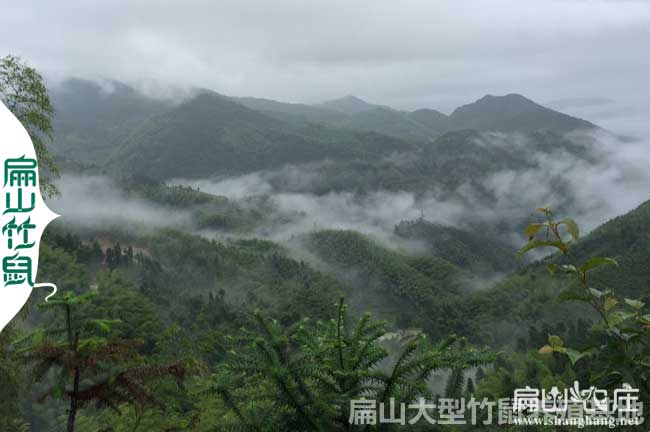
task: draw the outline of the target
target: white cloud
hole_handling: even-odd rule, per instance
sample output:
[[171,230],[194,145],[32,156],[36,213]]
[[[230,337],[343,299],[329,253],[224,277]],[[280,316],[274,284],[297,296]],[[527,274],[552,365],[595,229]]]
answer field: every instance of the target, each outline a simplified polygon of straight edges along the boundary
[[0,19],[0,52],[16,53],[51,75],[113,78],[132,82],[152,79],[172,84],[205,86],[227,94],[260,96],[290,100],[312,101],[354,93],[374,101],[402,107],[434,106],[447,110],[487,93],[520,92],[539,100],[598,95],[617,99],[642,93],[648,94],[647,78],[650,74],[650,57],[644,55],[650,35],[650,3],[644,0],[499,0],[393,1],[389,0],[267,1],[122,1],[102,2],[72,1],[47,3],[27,0],[5,4]]
[[54,182],[61,194],[48,200],[48,205],[61,216],[59,222],[81,228],[86,228],[103,230],[118,228],[126,230],[135,229],[145,229],[149,227],[174,226],[183,228],[192,227],[190,212],[177,210],[173,211],[136,197],[128,196],[116,183],[104,176],[79,176],[66,174]]

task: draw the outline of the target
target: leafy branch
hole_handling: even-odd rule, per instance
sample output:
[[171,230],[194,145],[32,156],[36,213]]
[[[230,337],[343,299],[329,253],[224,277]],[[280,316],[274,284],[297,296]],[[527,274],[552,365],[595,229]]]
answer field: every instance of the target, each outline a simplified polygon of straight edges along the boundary
[[594,326],[594,331],[603,332],[608,342],[604,345],[595,345],[581,351],[566,346],[559,336],[549,335],[547,344],[540,348],[539,352],[543,354],[558,353],[567,356],[573,365],[585,358],[591,358],[592,368],[591,380],[609,383],[620,382],[624,379],[637,382],[641,387],[647,386],[647,379],[650,375],[650,353],[648,349],[650,337],[650,315],[644,312],[644,302],[634,299],[625,298],[621,302],[611,290],[598,290],[591,286],[594,272],[607,267],[618,267],[618,263],[615,259],[607,257],[592,257],[583,262],[577,262],[571,254],[571,246],[580,239],[580,233],[577,223],[571,219],[554,220],[552,211],[548,208],[538,208],[538,212],[543,214],[545,222],[529,224],[526,229],[528,243],[519,250],[520,255],[536,249],[548,247],[557,249],[563,257],[564,265],[553,262],[546,266],[551,275],[562,274],[570,276],[577,284],[578,290],[570,288],[559,295],[559,301],[577,301],[589,304],[600,318],[600,322]]

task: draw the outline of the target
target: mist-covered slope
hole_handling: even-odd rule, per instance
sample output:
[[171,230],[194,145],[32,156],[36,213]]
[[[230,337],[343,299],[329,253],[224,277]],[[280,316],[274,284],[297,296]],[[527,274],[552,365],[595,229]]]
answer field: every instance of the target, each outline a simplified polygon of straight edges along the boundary
[[592,282],[594,287],[603,290],[610,289],[622,296],[634,298],[640,297],[650,301],[650,201],[647,201],[630,212],[615,218],[598,227],[572,248],[572,259],[582,262],[592,257],[608,257],[616,259],[620,266],[604,269],[596,274]]
[[55,109],[54,124],[55,138],[51,148],[56,157],[94,163],[103,160],[113,149],[117,142],[133,127],[153,116],[163,112],[172,106],[171,101],[150,98],[130,87],[118,82],[103,83],[103,86],[93,82],[79,79],[71,79],[65,81],[51,91],[52,104]]
[[440,314],[451,299],[461,294],[461,279],[465,276],[463,271],[443,258],[423,255],[414,256],[389,250],[357,232],[341,230],[324,230],[309,234],[305,240],[306,247],[322,261],[331,274],[348,288],[348,301],[358,310],[372,310],[381,317],[396,323],[400,327],[417,327],[433,333],[448,331],[459,323],[449,320],[441,320]]
[[409,140],[430,141],[447,132],[468,129],[493,132],[519,132],[524,133],[540,131],[548,131],[561,134],[573,131],[594,129],[596,126],[586,121],[547,108],[517,94],[509,94],[504,96],[496,96],[488,95],[472,103],[459,107],[449,116],[429,108],[412,111],[401,111],[368,103],[355,97],[347,97],[319,105],[323,107],[337,108],[349,116],[335,122],[334,125],[359,130],[372,130],[389,135]]
[[347,95],[337,99],[326,101],[316,105],[316,106],[336,111],[347,114],[354,114],[381,108],[388,108],[384,106],[369,103],[353,95]]
[[541,130],[552,131],[558,133],[564,133],[576,130],[595,128],[595,126],[589,122],[546,108],[518,94],[510,94],[505,96],[497,96],[487,95],[473,103],[459,107],[449,116],[448,130],[471,129],[486,131],[515,132],[529,132]]
[[414,141],[430,141],[439,135],[439,131],[435,129],[430,129],[426,123],[421,123],[411,117],[408,113],[380,107],[353,113],[334,124],[338,127],[364,131],[372,131],[399,138]]
[[[572,279],[549,275],[545,267],[547,262],[559,259],[556,255],[531,264],[490,285],[473,283],[477,281],[487,282],[487,275],[481,265],[492,264],[492,269],[513,267],[522,263],[515,258],[517,246],[489,237],[419,221],[400,224],[396,232],[416,236],[440,248],[413,255],[388,251],[360,234],[346,231],[321,231],[310,235],[308,244],[313,252],[331,266],[332,274],[358,291],[355,301],[389,315],[407,325],[420,325],[434,333],[449,331],[462,332],[472,338],[497,344],[506,343],[507,328],[515,335],[527,337],[528,326],[536,326],[557,321],[562,314],[572,309],[575,318],[589,316],[590,311],[575,302],[562,303],[558,301],[558,293],[569,288]],[[619,297],[639,298],[650,302],[650,200],[632,211],[605,223],[583,238],[572,248],[571,260],[580,263],[591,257],[611,257],[618,261],[620,267],[607,267],[593,274],[592,287],[603,290],[611,290]],[[409,309],[409,319],[398,315]],[[521,232],[521,246],[527,240]],[[468,322],[460,317],[473,317]],[[518,321],[517,329],[512,325]]]
[[518,263],[513,258],[512,245],[495,235],[486,233],[479,230],[469,230],[427,221],[422,219],[412,221],[404,221],[395,226],[395,233],[402,238],[423,242],[426,246],[426,253],[446,260],[463,269],[488,276],[495,273],[513,271]]
[[[606,267],[594,271],[590,280],[590,287],[603,291],[610,290],[619,299],[627,297],[641,300],[647,303],[650,299],[650,205],[649,200],[635,209],[603,224],[574,244],[568,259],[556,254],[548,257],[508,276],[491,287],[458,299],[458,307],[466,314],[473,314],[476,324],[472,337],[481,340],[493,339],[495,344],[505,340],[504,335],[498,336],[499,330],[483,332],[484,328],[501,329],[510,328],[513,334],[522,337],[532,337],[525,328],[541,328],[565,320],[568,313],[574,321],[580,317],[593,317],[595,312],[579,301],[561,301],[558,296],[563,291],[576,289],[573,278],[560,275],[551,276],[546,269],[547,264],[553,262],[582,264],[591,257],[607,257],[616,259],[619,265]],[[540,343],[544,343],[546,335],[542,334],[542,338],[532,348],[538,348]],[[512,322],[518,322],[517,327],[513,326]],[[521,245],[525,243],[523,233]]]
[[234,98],[234,100],[251,109],[259,111],[283,120],[300,120],[318,123],[327,123],[339,121],[345,118],[348,115],[339,111],[322,107],[298,103],[289,103],[266,99],[250,97],[242,97],[238,98]]
[[143,174],[156,179],[179,177],[197,177],[247,172],[289,164],[302,163],[330,158],[337,159],[374,158],[394,152],[413,149],[412,145],[391,138],[369,133],[352,133],[316,126],[297,127],[249,108],[226,97],[214,93],[204,92],[182,104],[133,128],[114,151],[108,164],[113,170]]
[[434,109],[424,108],[409,112],[406,114],[408,118],[427,128],[429,132],[435,135],[440,135],[448,129],[448,116]]
[[[419,208],[425,219],[446,223],[451,220],[461,229],[500,222],[498,232],[506,233],[521,225],[521,209],[548,203],[558,209],[585,212],[588,202],[577,198],[581,173],[608,167],[599,160],[597,129],[589,123],[547,109],[518,95],[499,97],[490,96],[458,109],[450,116],[428,109],[405,112],[367,103],[357,98],[344,98],[330,107],[283,103],[264,99],[227,97],[212,92],[202,91],[181,103],[161,102],[140,95],[132,89],[116,87],[112,93],[84,84],[68,87],[66,98],[60,99],[64,119],[82,110],[83,100],[88,99],[88,111],[96,116],[95,123],[69,122],[57,132],[57,142],[70,142],[72,137],[83,136],[88,148],[78,152],[69,146],[55,146],[57,155],[92,163],[114,176],[135,175],[156,180],[181,178],[206,181],[231,179],[236,185],[242,176],[250,175],[264,185],[262,194],[271,195],[289,193],[307,195],[292,197],[309,203],[307,214],[325,203],[318,198],[331,194],[329,202],[357,202],[359,197],[370,196],[376,201],[386,192],[411,202],[393,216],[389,229],[402,220],[414,220],[413,208]],[[218,217],[206,215],[207,225],[219,225]],[[453,123],[464,129],[444,132]]]
[[[102,166],[108,161],[110,168],[134,169],[161,178],[218,174],[265,169],[282,164],[299,163],[326,159],[345,160],[375,160],[390,153],[436,147],[429,145],[446,133],[470,129],[485,132],[524,133],[554,133],[558,141],[565,133],[579,130],[594,130],[594,124],[545,108],[519,95],[487,96],[471,104],[458,108],[449,116],[429,108],[412,111],[400,111],[384,106],[371,104],[352,96],[316,105],[288,103],[256,98],[230,98],[206,91],[194,90],[195,96],[187,100],[154,99],[120,83],[97,84],[80,80],[69,80],[53,90],[52,98],[57,112],[53,152],[57,157]],[[399,140],[417,143],[409,146]]]

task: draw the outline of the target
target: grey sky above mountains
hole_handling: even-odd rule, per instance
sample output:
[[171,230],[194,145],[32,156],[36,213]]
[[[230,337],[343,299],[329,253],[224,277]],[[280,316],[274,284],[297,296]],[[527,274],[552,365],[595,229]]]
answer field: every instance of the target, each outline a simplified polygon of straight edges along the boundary
[[[572,112],[571,99],[576,99],[575,114],[585,109],[584,100],[613,100],[636,108],[650,98],[650,2],[646,0],[448,0],[442,1],[336,0],[318,1],[284,0],[161,1],[153,0],[97,2],[77,1],[52,2],[27,1],[4,2],[0,16],[0,52],[18,54],[54,81],[70,76],[94,79],[112,79],[139,84],[154,92],[169,85],[206,87],[224,94],[313,103],[352,93],[371,102],[406,109],[432,107],[447,112],[487,94],[521,93],[539,102],[562,101],[564,111]],[[600,111],[591,104],[586,108],[607,118],[607,102]]]

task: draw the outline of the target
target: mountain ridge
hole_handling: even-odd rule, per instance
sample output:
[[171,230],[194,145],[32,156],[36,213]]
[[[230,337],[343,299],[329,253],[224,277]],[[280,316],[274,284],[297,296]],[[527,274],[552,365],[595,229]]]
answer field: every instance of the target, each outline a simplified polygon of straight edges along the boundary
[[504,96],[494,96],[489,94],[472,103],[461,106],[455,109],[449,117],[451,127],[457,129],[474,129],[484,131],[497,131],[502,132],[525,131],[529,132],[544,129],[559,132],[568,132],[572,130],[596,128],[596,126],[588,121],[576,118],[545,107],[519,94],[511,93]]
[[[319,106],[279,102],[268,99],[231,97],[207,90],[196,90],[192,97],[176,103],[149,98],[126,86],[116,86],[115,91],[102,93],[99,85],[88,82],[74,83],[65,92],[55,93],[55,109],[62,114],[58,122],[53,150],[55,155],[101,166],[111,171],[124,171],[120,165],[151,174],[156,179],[178,176],[221,175],[273,168],[283,165],[330,160],[352,160],[375,161],[392,153],[424,151],[429,159],[435,159],[439,142],[448,142],[447,147],[459,145],[453,138],[439,141],[448,134],[459,131],[536,133],[540,131],[550,131],[549,148],[568,131],[597,127],[591,123],[550,110],[520,95],[486,96],[472,103],[459,107],[449,116],[428,107],[408,112],[372,104],[352,96],[345,99],[356,106],[356,112],[347,114]],[[82,113],[79,120],[74,120],[76,113]],[[466,142],[461,133],[459,139]]]
[[354,114],[378,108],[384,108],[393,109],[386,106],[369,103],[353,95],[349,94],[340,98],[326,101],[314,105],[317,106],[327,108],[335,111],[339,111],[348,114]]
[[209,176],[218,173],[239,173],[270,168],[286,164],[302,163],[331,158],[379,157],[396,151],[414,149],[411,145],[400,140],[371,133],[346,132],[320,127],[307,127],[297,126],[248,108],[228,97],[212,92],[204,92],[168,111],[149,119],[132,130],[113,152],[107,164],[120,171],[129,170],[142,173],[154,179],[185,177]]

